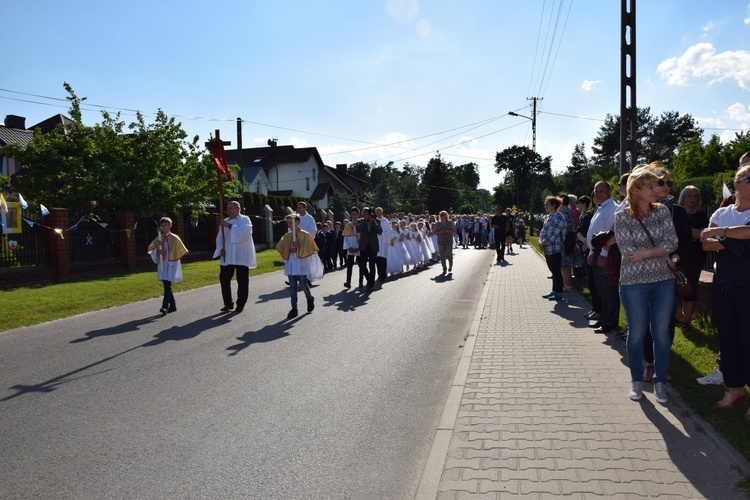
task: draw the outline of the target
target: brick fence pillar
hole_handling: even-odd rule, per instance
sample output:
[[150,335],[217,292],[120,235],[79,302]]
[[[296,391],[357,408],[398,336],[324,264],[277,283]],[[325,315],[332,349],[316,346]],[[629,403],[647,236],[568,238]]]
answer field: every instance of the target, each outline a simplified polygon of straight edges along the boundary
[[[56,276],[59,280],[71,277],[70,250],[69,240],[62,237],[56,231],[50,230],[45,233],[45,246],[49,262],[55,270]],[[48,215],[44,219],[44,224],[54,229],[58,229],[67,230],[69,226],[69,218],[67,209],[55,208],[51,208]]]
[[131,270],[136,268],[136,249],[134,229],[135,221],[135,213],[127,210],[118,210],[114,212],[116,228],[118,228],[117,235],[117,250],[118,258],[124,261],[127,269]]

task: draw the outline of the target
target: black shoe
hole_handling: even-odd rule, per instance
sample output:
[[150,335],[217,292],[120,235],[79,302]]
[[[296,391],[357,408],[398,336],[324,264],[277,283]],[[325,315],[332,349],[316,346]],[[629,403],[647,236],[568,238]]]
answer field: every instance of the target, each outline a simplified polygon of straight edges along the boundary
[[219,310],[222,312],[227,312],[231,311],[234,307],[233,303],[229,305],[226,305],[222,308]]
[[172,313],[177,311],[176,306],[176,304],[172,304],[167,310],[166,312],[168,313]]
[[298,310],[296,309],[291,309],[287,316],[287,319],[292,319],[297,317],[298,315]]
[[243,312],[244,308],[244,306],[237,306],[237,307],[234,312],[237,314]]
[[159,311],[163,316],[166,316],[167,312],[167,309],[163,308],[160,308]]
[[345,282],[344,285],[345,288],[349,289],[351,286],[352,285],[348,282]]
[[311,313],[314,309],[314,297],[312,297],[308,300],[307,305],[307,312]]
[[599,334],[604,334],[612,332],[615,328],[607,326],[606,325],[602,325],[601,327],[594,330],[594,333]]
[[601,328],[603,326],[602,323],[597,321],[597,322],[591,325],[588,325],[592,328],[596,328],[594,329]]

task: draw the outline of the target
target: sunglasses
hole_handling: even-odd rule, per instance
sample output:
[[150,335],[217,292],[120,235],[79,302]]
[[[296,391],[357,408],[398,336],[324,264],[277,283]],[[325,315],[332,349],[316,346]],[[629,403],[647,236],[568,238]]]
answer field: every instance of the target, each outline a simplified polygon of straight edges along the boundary
[[674,183],[673,181],[669,180],[659,179],[656,183],[657,186],[662,187],[666,184],[668,187],[672,187]]

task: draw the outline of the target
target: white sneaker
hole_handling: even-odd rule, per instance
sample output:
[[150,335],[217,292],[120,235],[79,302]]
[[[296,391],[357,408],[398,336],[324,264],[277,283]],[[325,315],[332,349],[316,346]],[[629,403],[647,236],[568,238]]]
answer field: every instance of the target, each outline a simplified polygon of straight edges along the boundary
[[656,401],[659,403],[664,404],[668,402],[668,396],[663,382],[655,382],[653,389]]
[[724,382],[723,374],[717,366],[712,372],[705,376],[697,378],[697,382],[701,385],[722,385]]
[[639,401],[642,397],[642,382],[632,382],[632,387],[629,393],[629,398],[634,401]]

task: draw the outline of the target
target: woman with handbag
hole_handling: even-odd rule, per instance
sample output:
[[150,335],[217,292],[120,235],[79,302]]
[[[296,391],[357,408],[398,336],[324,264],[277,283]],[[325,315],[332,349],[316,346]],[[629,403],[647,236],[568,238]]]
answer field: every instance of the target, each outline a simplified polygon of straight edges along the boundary
[[677,248],[678,242],[670,212],[666,206],[656,203],[658,195],[657,176],[648,169],[642,168],[630,173],[627,184],[629,206],[616,214],[614,230],[616,239],[622,255],[620,279],[620,297],[625,310],[629,329],[626,345],[632,385],[628,396],[635,401],[642,398],[643,370],[643,346],[646,333],[650,326],[653,339],[655,358],[654,392],[656,401],[663,404],[668,401],[665,386],[669,363],[671,344],[669,336],[669,322],[674,317],[675,281],[666,257]]
[[[741,228],[734,228],[750,223],[750,154],[746,153],[740,160],[740,167],[735,175],[734,182],[736,202],[731,205],[717,209],[711,217],[709,227],[701,233],[704,251],[716,251],[715,275],[712,290],[712,314],[719,333],[719,349],[721,354],[720,369],[723,375],[726,391],[722,399],[716,404],[716,408],[727,408],[748,395],[744,387],[750,382],[750,309],[750,255],[746,242],[736,238],[746,231]],[[750,410],[744,416],[750,421]]]
[[[671,214],[672,220],[678,239],[678,246],[669,256],[671,269],[681,272],[680,277],[684,279],[685,267],[692,242],[692,233],[687,212],[683,207],[675,203],[675,199],[669,192],[674,183],[670,179],[670,173],[661,162],[653,162],[647,166],[658,178],[656,186],[657,202],[667,207]],[[644,382],[652,382],[654,370],[654,357],[652,337],[649,330],[644,341],[644,357],[646,364],[644,371]],[[669,325],[670,346],[675,334],[677,308],[681,297],[677,294],[674,306],[675,311]],[[671,382],[671,375],[666,377]]]

